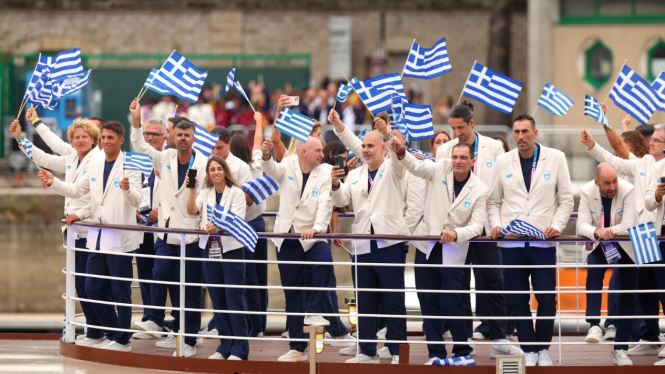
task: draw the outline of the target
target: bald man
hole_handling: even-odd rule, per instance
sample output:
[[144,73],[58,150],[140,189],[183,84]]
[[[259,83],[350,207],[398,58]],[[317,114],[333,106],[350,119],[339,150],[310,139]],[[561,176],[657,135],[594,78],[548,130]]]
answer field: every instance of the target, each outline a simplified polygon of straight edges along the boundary
[[[310,261],[312,265],[290,264],[279,263],[281,283],[285,287],[327,287],[333,270],[332,266],[326,264],[333,262],[328,242],[324,239],[314,238],[315,234],[326,233],[332,214],[331,189],[331,165],[320,163],[324,159],[322,142],[317,138],[309,137],[305,143],[299,142],[297,146],[297,157],[284,158],[280,164],[274,161],[271,154],[273,147],[271,139],[266,139],[262,146],[262,167],[266,174],[279,184],[279,210],[274,227],[274,233],[300,233],[300,239],[274,239],[278,261]],[[307,316],[287,316],[287,329],[291,339],[304,339],[303,325],[329,326],[329,322],[321,316],[326,298],[326,291],[309,291],[310,296],[305,305],[304,291],[285,289],[286,312],[307,313]],[[286,362],[306,361],[309,357],[304,353],[308,343],[292,341],[288,352],[277,359]],[[305,275],[311,273],[311,277]]]
[[[585,256],[589,265],[635,264],[631,242],[614,242],[608,241],[621,234],[625,235],[627,230],[637,224],[636,199],[635,187],[623,179],[619,179],[616,170],[608,163],[601,163],[596,170],[596,178],[582,187],[578,212],[577,233],[592,240],[603,240],[599,242],[586,244]],[[634,320],[619,318],[617,324],[614,349],[612,356],[614,364],[620,366],[633,365],[627,353],[629,340]],[[593,344],[601,341],[603,336],[600,327],[600,307],[602,294],[590,292],[587,296],[587,321],[591,324],[586,341]],[[637,288],[637,268],[618,267],[614,269],[619,281],[618,290],[633,290]],[[589,292],[602,290],[604,274],[608,268],[588,268],[586,288]],[[634,296],[630,293],[620,293],[619,298],[619,316],[634,315]]]

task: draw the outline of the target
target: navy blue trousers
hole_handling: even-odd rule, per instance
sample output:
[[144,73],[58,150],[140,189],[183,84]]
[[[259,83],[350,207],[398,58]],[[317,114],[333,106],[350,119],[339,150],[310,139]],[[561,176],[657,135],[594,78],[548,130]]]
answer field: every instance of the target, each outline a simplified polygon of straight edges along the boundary
[[[136,269],[139,280],[152,280],[154,263],[155,259],[154,258],[136,257]],[[146,306],[151,304],[152,300],[151,293],[150,295],[151,284],[149,283],[140,282],[139,284],[141,296],[144,307],[142,321],[147,321],[150,313],[148,308]],[[139,247],[135,253],[145,255],[155,255],[154,241],[154,237],[153,233],[144,233],[143,242]]]
[[[586,315],[586,321],[592,326],[600,326],[600,315],[602,300],[602,294],[594,293],[586,295],[587,304]],[[603,289],[603,281],[608,268],[587,268],[586,290],[599,291]],[[608,264],[601,248],[597,248],[590,253],[587,259],[588,265],[599,265]],[[618,315],[618,302],[619,294],[612,293],[607,295],[608,303],[608,316],[614,316]],[[616,268],[612,275],[609,286],[609,290],[617,290],[618,283],[615,275]],[[605,327],[612,325],[617,326],[617,319],[611,318],[607,318],[604,324]],[[621,251],[622,259],[625,252]]]
[[[245,289],[245,298],[247,305],[247,310],[257,312],[263,312],[267,311],[268,299],[268,294],[267,289]],[[245,277],[247,285],[256,286],[267,286],[267,264],[247,263],[245,266],[246,272]],[[255,337],[260,333],[264,333],[266,327],[267,319],[267,315],[252,314],[254,315],[247,315],[249,326],[249,335]],[[245,258],[248,260],[267,260],[267,239],[259,239],[253,253],[245,250]],[[257,232],[265,232],[265,222],[263,216],[259,216],[247,223]]]
[[[245,285],[245,263],[217,262],[203,262],[203,270],[207,284],[230,285]],[[215,310],[245,311],[243,288],[207,287]],[[244,337],[248,337],[248,328],[246,315],[241,313],[215,313],[214,321],[220,335]],[[247,361],[249,352],[249,344],[248,340],[220,339],[220,344],[216,350],[227,359],[231,354]],[[243,247],[223,253],[222,258],[236,260],[245,260],[244,254],[248,253]],[[203,252],[203,257],[208,258],[207,250]]]
[[[358,267],[357,272],[357,282],[358,288],[374,288],[405,289],[404,266],[363,266],[362,263],[380,263],[405,264],[408,247],[402,243],[378,249],[375,241],[370,241],[371,253],[357,256]],[[405,297],[405,292],[381,292],[385,314],[406,316]],[[370,291],[358,291],[357,307],[359,314],[378,314],[377,297],[378,292]],[[406,340],[406,318],[386,318],[387,333],[386,340]],[[360,317],[358,325],[359,339],[376,340],[377,322],[375,317]],[[376,343],[360,343],[361,353],[373,357],[377,354]],[[391,355],[399,355],[399,343],[386,343]]]
[[[512,268],[505,272],[505,289],[509,291],[523,291],[523,294],[507,294],[506,297],[509,316],[522,317],[531,317],[530,303],[530,286],[536,291],[552,291],[552,293],[542,294],[535,294],[538,304],[537,317],[554,317],[556,313],[556,268]],[[504,265],[556,265],[556,247],[547,248],[531,247],[526,243],[525,247],[501,248]],[[514,320],[520,342],[530,342],[547,343],[551,342],[553,334],[554,319],[540,319],[535,322],[535,330],[533,320],[527,319]],[[526,353],[533,353],[545,349],[549,349],[549,345],[537,345],[521,344],[522,350]]]
[[[282,286],[288,287],[328,287],[330,276],[334,266],[325,263],[331,263],[332,259],[329,247],[326,242],[316,242],[308,251],[304,250],[299,240],[288,239],[283,241],[282,245],[277,253],[277,261],[307,261],[313,263],[309,265],[293,264],[282,263],[278,264]],[[304,290],[291,290],[285,289],[286,312],[292,312],[314,314],[324,313],[324,305],[327,299],[327,291],[310,291],[309,301],[304,301]],[[303,330],[304,316],[287,316],[287,328],[290,337],[295,339],[306,338]],[[307,342],[290,342],[290,349],[304,353],[307,346]],[[306,268],[311,268],[311,282],[307,283]]]
[[[657,316],[660,310],[659,301],[665,306],[665,293],[661,290],[665,289],[665,268],[645,267],[641,267],[639,271],[638,280],[638,288],[642,290],[653,289],[659,289],[661,292],[645,293],[639,293],[638,298],[643,315],[650,315]],[[649,341],[659,341],[659,332],[658,318],[650,318],[644,320],[644,325],[641,331],[641,339]],[[659,246],[662,258],[665,259],[665,243],[660,241]],[[665,264],[665,260],[652,262],[652,264]]]
[[[113,280],[97,278],[85,278],[85,291],[90,299],[107,301],[112,300],[117,303],[131,304],[131,282],[133,277],[132,260],[131,256],[114,255],[110,252],[89,253],[86,268],[86,273],[90,274],[126,278],[128,281]],[[93,303],[95,313],[102,326],[115,328],[130,329],[131,325],[131,307],[123,306],[117,306],[117,315],[116,309],[113,305]],[[128,332],[108,330],[106,334],[107,339],[115,341],[120,344],[127,344],[132,334]],[[102,236],[100,231],[95,250],[100,251],[99,241]]]
[[[85,302],[80,301],[81,307],[86,320],[86,324],[98,326],[102,326],[96,314],[94,308],[93,303]],[[86,273],[87,263],[89,252],[75,251],[75,271],[78,273]],[[88,299],[88,295],[85,289],[85,283],[87,278],[82,276],[77,276],[75,279],[75,287],[78,297]],[[92,339],[98,339],[103,337],[105,333],[99,329],[88,327],[86,333],[86,337]],[[85,249],[87,244],[87,238],[82,238],[75,240],[75,247]],[[105,301],[111,301],[110,297]]]
[[[180,245],[169,245],[161,239],[157,239],[155,246],[155,255],[175,257],[173,259],[159,258],[155,259],[153,270],[153,280],[178,282],[180,278],[180,260],[176,258],[180,257]],[[200,261],[185,261],[185,283],[202,283],[202,265]],[[195,286],[185,286],[185,308],[202,308],[202,288]],[[201,323],[201,313],[185,311],[185,333],[192,334],[198,334]],[[162,284],[151,284],[152,306],[166,306],[166,292],[167,286]],[[169,291],[174,312],[174,322],[173,331],[179,331],[180,319],[180,313],[174,309],[179,308],[179,286],[171,286]],[[185,256],[191,258],[200,258],[203,252],[197,241],[186,245],[186,251]],[[164,310],[150,309],[148,319],[163,327],[164,323]],[[185,343],[193,347],[196,343],[196,337],[185,337]]]
[[[451,316],[460,317],[464,316],[464,310],[461,301],[460,293],[430,293],[425,290],[447,290],[462,291],[463,268],[451,268],[415,267],[415,278],[422,314],[429,316]],[[427,341],[438,342],[443,342],[443,324],[437,319],[423,319],[423,328]],[[442,245],[438,243],[433,247],[428,260],[422,251],[416,250],[415,264],[442,264]],[[451,332],[454,341],[467,341],[466,324],[464,320],[456,319],[446,320],[446,325]],[[448,358],[445,344],[428,344],[429,358],[436,357],[442,359]],[[472,349],[469,345],[454,345],[452,352],[456,356],[468,356]]]

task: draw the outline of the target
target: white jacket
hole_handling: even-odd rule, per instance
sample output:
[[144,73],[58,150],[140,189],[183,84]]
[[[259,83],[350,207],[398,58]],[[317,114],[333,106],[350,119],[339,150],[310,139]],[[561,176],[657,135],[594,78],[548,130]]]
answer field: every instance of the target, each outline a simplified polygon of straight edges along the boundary
[[[263,170],[261,162],[262,158],[262,152],[259,150],[255,150],[252,152],[251,179],[254,180],[263,177]],[[263,214],[266,210],[266,200],[265,200],[258,204],[254,204],[247,206],[246,213],[246,219],[248,222],[254,219]]]
[[[518,149],[513,150],[498,157],[495,167],[495,171],[488,201],[488,210],[490,227],[506,227],[512,220],[517,218],[531,224],[543,232],[549,226],[561,233],[568,223],[574,205],[569,172],[565,156],[561,151],[540,145],[539,156],[533,182],[528,193],[523,178]],[[509,247],[519,247],[524,246],[524,242],[500,242],[498,246]],[[555,244],[547,242],[531,242],[531,247],[549,247]]]
[[[599,188],[593,180],[581,187],[580,194],[580,203],[578,209],[578,217],[576,225],[578,235],[586,237],[592,240],[596,240],[594,233],[596,229],[601,228],[601,217],[602,201]],[[612,201],[611,208],[611,212],[604,212],[610,215],[610,228],[616,233],[620,235],[627,235],[627,230],[637,224],[637,218],[635,197],[636,193],[634,186],[620,178],[617,192]],[[618,243],[635,263],[635,259],[631,242]],[[584,259],[585,262],[591,251],[584,250]],[[596,242],[593,247],[595,250],[600,243]]]
[[[658,235],[662,235],[661,230],[663,223],[665,220],[664,214],[665,210],[665,196],[660,203],[657,203],[655,197],[655,192],[658,183],[662,183],[660,177],[665,176],[665,158],[655,163],[651,169],[653,170],[651,180],[646,190],[645,205],[646,211],[648,211],[653,219],[651,220],[654,224],[654,226]],[[639,222],[643,223],[648,221],[641,218]]]
[[[227,186],[224,190],[222,197],[219,204],[229,210],[237,216],[241,218],[245,217],[246,211],[246,202],[244,193],[240,188],[233,186],[229,187]],[[208,187],[198,192],[196,203],[201,218],[200,225],[200,230],[206,230],[207,225],[216,205],[216,195],[214,187]],[[243,248],[243,245],[231,236],[221,236],[222,250],[223,253],[239,248]],[[205,250],[209,235],[201,235],[199,242],[199,247]]]
[[662,175],[653,175],[654,167],[656,161],[654,157],[648,154],[640,159],[623,159],[612,154],[596,143],[592,149],[587,151],[595,160],[601,163],[605,162],[613,166],[617,173],[620,175],[631,177],[636,190],[635,198],[636,200],[636,208],[639,222],[643,223],[651,221],[655,223],[656,219],[655,214],[645,208],[645,200],[647,188],[654,177],[658,178]]
[[[169,149],[159,152],[145,142],[141,128],[132,128],[131,135],[131,142],[136,152],[145,153],[152,157],[154,168],[160,173],[161,179],[159,191],[160,195],[158,227],[165,227],[168,219],[168,227],[175,229],[179,228],[186,229],[200,229],[200,217],[189,215],[187,211],[187,201],[189,192],[184,183],[178,187],[178,167],[179,163],[176,149]],[[197,177],[199,181],[197,192],[203,189],[206,171],[207,157],[196,151],[192,169],[197,169]],[[167,238],[167,244],[180,245],[181,239],[181,234],[169,234]],[[198,235],[186,235],[186,245],[198,240]],[[158,237],[163,239],[164,234],[160,233]]]
[[[415,230],[414,235],[429,235],[440,236],[443,232],[453,230],[457,232],[457,242],[442,244],[443,256],[443,264],[454,264],[463,265],[467,256],[468,246],[468,240],[481,235],[484,223],[487,217],[487,196],[489,191],[485,184],[472,173],[459,195],[453,202],[454,178],[451,159],[441,158],[435,163],[417,160],[414,156],[407,152],[404,159],[400,161],[409,172],[426,180],[428,192],[423,219]],[[436,242],[414,242],[417,248],[429,257],[431,251]]]
[[[279,209],[274,226],[274,233],[288,233],[293,226],[294,233],[301,233],[307,229],[313,229],[320,233],[326,233],[332,215],[331,188],[331,174],[332,166],[323,163],[312,170],[301,197],[303,176],[297,157],[288,157],[277,163],[271,157],[268,161],[262,160],[261,165],[267,176],[275,180],[279,186]],[[318,241],[325,241],[325,239],[314,239],[312,240],[300,240],[303,249],[307,251]],[[279,252],[284,239],[272,239]]]
[[[124,176],[129,178],[130,187],[126,192],[120,188],[120,182],[123,177],[123,164],[124,158],[121,152],[115,162],[107,181],[106,189],[103,188],[103,180],[106,157],[105,152],[100,152],[91,160],[88,172],[85,178],[79,178],[76,183],[65,183],[55,178],[50,188],[64,196],[72,198],[79,198],[89,193],[90,199],[89,209],[85,209],[79,218],[83,220],[90,218],[94,221],[107,224],[136,225],[136,211],[141,201],[141,182],[143,175],[138,171],[124,171]],[[100,251],[129,252],[138,248],[138,236],[136,232],[124,231],[102,230],[102,236],[100,242]],[[87,248],[95,249],[100,229],[90,228],[88,232]]]

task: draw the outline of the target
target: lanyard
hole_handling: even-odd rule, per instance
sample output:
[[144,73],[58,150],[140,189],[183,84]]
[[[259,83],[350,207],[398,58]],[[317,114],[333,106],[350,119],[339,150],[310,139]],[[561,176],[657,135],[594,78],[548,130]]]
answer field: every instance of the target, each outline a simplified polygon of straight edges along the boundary
[[189,163],[188,169],[190,169],[192,167],[195,157],[194,153],[193,152]]
[[456,199],[456,194],[454,186],[453,187],[453,194],[452,201],[453,203]]
[[373,179],[371,175],[371,174],[368,173],[368,179],[370,187],[369,187],[370,189],[370,191],[373,186]]
[[534,178],[536,168],[537,164],[538,156],[538,146],[536,145],[535,151],[533,157],[532,169],[531,174],[531,178],[530,185],[532,186]]
[[476,166],[477,166],[478,156],[478,135],[476,132],[475,136],[474,151],[474,160],[473,173],[477,175]]
[[604,206],[601,206],[601,213],[600,228],[604,228]]

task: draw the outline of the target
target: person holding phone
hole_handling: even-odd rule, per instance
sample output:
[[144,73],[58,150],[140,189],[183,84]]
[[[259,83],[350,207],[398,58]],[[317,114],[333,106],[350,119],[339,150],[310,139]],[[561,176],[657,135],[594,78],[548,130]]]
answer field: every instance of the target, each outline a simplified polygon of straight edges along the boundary
[[[205,171],[204,188],[197,193],[196,186],[200,181],[192,175],[185,178],[189,196],[187,202],[187,214],[200,216],[200,228],[211,235],[220,232],[212,223],[212,213],[217,205],[224,207],[239,217],[246,217],[246,202],[244,193],[231,174],[229,167],[223,158],[213,155],[208,160]],[[245,260],[245,250],[242,244],[231,236],[200,236],[199,246],[203,251],[203,258]],[[217,262],[207,261],[202,263],[206,283],[216,285],[245,285],[245,264],[241,262]],[[208,287],[213,306],[215,310],[244,311],[244,290],[239,288]],[[215,313],[216,327],[220,335],[229,336],[248,337],[248,329],[246,315],[239,313]],[[243,339],[220,339],[220,344],[215,352],[208,359],[229,360],[248,360],[249,342]]]

